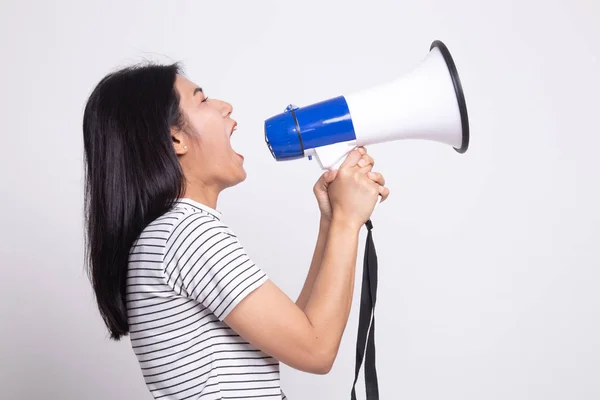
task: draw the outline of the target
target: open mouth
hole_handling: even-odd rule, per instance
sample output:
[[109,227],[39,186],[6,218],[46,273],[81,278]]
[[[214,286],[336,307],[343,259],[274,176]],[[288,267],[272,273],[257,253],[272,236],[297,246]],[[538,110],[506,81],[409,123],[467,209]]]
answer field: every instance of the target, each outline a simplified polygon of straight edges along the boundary
[[[237,122],[234,122],[234,123],[231,129],[230,134],[230,145],[231,143],[231,138],[233,135],[233,134],[237,129]],[[244,157],[240,154],[233,150],[233,146],[232,145],[232,149],[236,155],[242,159],[244,159]]]

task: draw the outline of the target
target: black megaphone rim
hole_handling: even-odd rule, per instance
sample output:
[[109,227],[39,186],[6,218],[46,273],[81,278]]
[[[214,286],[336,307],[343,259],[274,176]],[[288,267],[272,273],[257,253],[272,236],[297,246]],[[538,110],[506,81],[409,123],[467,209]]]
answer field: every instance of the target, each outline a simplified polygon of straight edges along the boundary
[[435,48],[439,49],[447,65],[454,87],[460,111],[462,131],[462,142],[460,148],[455,148],[456,151],[461,154],[466,152],[469,146],[470,138],[469,122],[465,98],[457,69],[449,50],[443,42],[439,40],[434,40],[430,47],[430,51]]

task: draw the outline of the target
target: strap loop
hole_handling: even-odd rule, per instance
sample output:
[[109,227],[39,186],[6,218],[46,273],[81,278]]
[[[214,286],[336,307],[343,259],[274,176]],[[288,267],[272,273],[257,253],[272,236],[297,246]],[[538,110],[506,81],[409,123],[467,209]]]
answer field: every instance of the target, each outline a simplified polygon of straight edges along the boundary
[[353,384],[351,394],[351,399],[356,400],[356,391],[355,389],[363,359],[364,357],[364,372],[366,395],[367,400],[379,400],[378,381],[376,367],[375,344],[375,309],[378,278],[378,265],[376,252],[373,240],[372,232],[373,226],[370,219],[365,224],[368,230],[364,256],[363,269],[363,277],[356,348],[355,378]]

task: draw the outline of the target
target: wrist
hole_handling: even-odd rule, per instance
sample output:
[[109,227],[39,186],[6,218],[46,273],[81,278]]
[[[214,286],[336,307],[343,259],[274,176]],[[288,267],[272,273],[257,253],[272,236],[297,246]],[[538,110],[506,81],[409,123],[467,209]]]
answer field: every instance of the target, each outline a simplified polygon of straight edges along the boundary
[[329,224],[340,228],[347,229],[354,231],[359,231],[363,224],[355,219],[347,217],[343,215],[334,213]]

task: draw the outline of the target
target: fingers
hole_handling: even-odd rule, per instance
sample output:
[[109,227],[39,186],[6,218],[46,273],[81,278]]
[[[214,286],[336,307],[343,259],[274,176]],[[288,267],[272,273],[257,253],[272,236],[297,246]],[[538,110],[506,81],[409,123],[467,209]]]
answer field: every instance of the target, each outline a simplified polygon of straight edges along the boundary
[[364,170],[363,172],[368,172],[373,168],[374,164],[374,159],[369,155],[365,153],[358,162],[358,164],[357,164],[360,168]]
[[[385,201],[390,196],[390,189],[385,186],[386,181],[382,174],[377,172],[372,172],[372,169],[375,163],[373,157],[367,154],[367,149],[363,146],[359,146],[350,152],[345,160],[339,168],[358,166],[361,172],[365,172],[371,180],[378,185],[378,191],[381,198],[381,202]],[[328,184],[332,182],[335,178],[338,170],[333,170],[327,172],[324,176],[325,182]]]
[[379,194],[382,198],[380,202],[384,201],[389,197],[390,193],[390,189],[386,187],[385,186],[385,179],[381,173],[373,172],[369,172],[368,176],[371,180],[379,185]]
[[381,186],[385,186],[385,179],[381,173],[375,172],[369,172],[368,175],[368,177]]
[[362,146],[359,146],[348,153],[344,162],[340,165],[340,169],[343,168],[347,168],[356,166],[364,155],[366,155],[366,148]]
[[382,198],[380,202],[380,203],[384,201],[389,197],[390,193],[390,189],[386,187],[382,186],[379,186],[379,193]]
[[342,164],[341,164],[339,169],[348,168],[350,168],[356,166],[360,159],[361,159],[362,155],[357,149],[353,149],[353,150],[349,152]]

